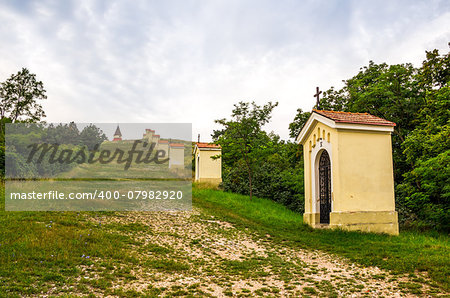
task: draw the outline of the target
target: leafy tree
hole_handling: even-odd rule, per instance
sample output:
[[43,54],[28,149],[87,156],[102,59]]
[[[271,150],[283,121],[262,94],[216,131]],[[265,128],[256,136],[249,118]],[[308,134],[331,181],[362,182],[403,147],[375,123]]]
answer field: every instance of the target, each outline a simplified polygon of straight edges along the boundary
[[267,134],[262,130],[262,126],[270,121],[272,110],[279,104],[270,102],[262,107],[253,102],[251,104],[242,101],[234,105],[230,121],[224,118],[214,121],[222,125],[224,129],[218,130],[214,130],[212,136],[215,142],[219,143],[223,149],[223,160],[226,165],[232,166],[237,159],[244,165],[248,176],[248,186],[250,199],[252,198],[253,190],[252,180],[254,173],[256,161],[258,158],[258,154],[263,154],[260,149],[264,149],[270,140]]
[[[423,88],[428,90],[433,89],[435,90],[447,86],[450,81],[450,57],[449,53],[442,56],[440,55],[438,50],[434,49],[433,51],[426,51],[426,59],[423,63],[422,67],[419,73],[420,81]],[[448,44],[450,48],[450,41]]]
[[290,137],[295,139],[297,137],[305,123],[306,123],[311,114],[310,112],[304,112],[300,107],[298,110],[297,108],[297,113],[293,121],[289,125]]
[[426,59],[419,70],[417,77],[424,99],[424,103],[416,116],[417,127],[409,134],[401,145],[406,161],[414,166],[403,174],[404,181],[396,187],[398,195],[398,203],[404,212],[401,219],[406,225],[418,227],[431,227],[442,230],[450,230],[450,142],[450,52],[441,56],[437,50],[427,52]]
[[13,75],[0,85],[0,96],[1,100],[0,107],[0,119],[9,118],[12,123],[20,120],[33,122],[37,121],[46,116],[39,101],[47,98],[45,89],[42,82],[37,80],[35,74],[30,73],[28,69],[23,68],[18,73]]
[[42,82],[37,80],[35,74],[30,73],[28,69],[22,68],[23,69],[16,74],[14,74],[4,82],[0,82],[0,167],[0,171],[2,176],[4,175],[5,157],[5,152],[4,127],[6,123],[22,121],[35,122],[46,116],[39,101],[47,98],[46,93]]
[[92,150],[93,148],[96,144],[100,144],[108,138],[106,136],[101,129],[96,126],[92,124],[89,124],[91,125],[85,127],[80,134],[80,143],[87,146],[89,150]]

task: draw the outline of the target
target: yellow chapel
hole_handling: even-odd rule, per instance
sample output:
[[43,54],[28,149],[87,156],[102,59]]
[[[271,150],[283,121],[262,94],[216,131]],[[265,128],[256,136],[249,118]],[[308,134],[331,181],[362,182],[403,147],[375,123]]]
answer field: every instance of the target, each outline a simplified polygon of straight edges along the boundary
[[[221,149],[219,145],[208,143],[197,142],[194,149],[195,169],[195,182],[205,182],[219,185],[222,181],[222,170]],[[217,158],[211,158],[215,156],[220,156]]]
[[298,143],[303,145],[304,159],[305,205],[304,222],[314,227],[327,227],[383,233],[398,235],[398,218],[395,206],[391,135],[396,124],[381,118],[365,113],[353,113],[317,110],[313,110],[311,115],[296,139]]

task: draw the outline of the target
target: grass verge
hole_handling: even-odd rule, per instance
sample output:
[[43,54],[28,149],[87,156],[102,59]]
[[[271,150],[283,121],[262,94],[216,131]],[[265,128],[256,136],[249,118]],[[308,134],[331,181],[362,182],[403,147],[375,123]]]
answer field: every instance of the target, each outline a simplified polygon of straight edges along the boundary
[[390,270],[394,273],[408,273],[413,276],[416,272],[427,272],[430,278],[446,291],[450,290],[450,272],[449,268],[450,260],[450,244],[448,235],[439,234],[410,232],[401,232],[400,236],[391,236],[387,235],[336,230],[323,230],[313,229],[302,223],[302,216],[272,201],[266,199],[254,198],[250,201],[248,196],[224,192],[217,190],[193,187],[193,202],[196,206],[207,210],[210,214],[231,222],[242,228],[248,228],[259,232],[262,236],[269,234],[274,241],[283,241],[283,244],[311,249],[317,249],[345,257],[352,261],[365,266],[376,266],[380,268]]

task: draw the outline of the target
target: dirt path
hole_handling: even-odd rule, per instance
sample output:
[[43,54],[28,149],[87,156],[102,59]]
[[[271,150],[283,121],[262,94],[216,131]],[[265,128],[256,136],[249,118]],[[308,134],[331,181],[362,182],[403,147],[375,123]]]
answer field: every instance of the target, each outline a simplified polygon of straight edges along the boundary
[[102,218],[102,222],[111,225],[145,227],[135,230],[121,232],[130,236],[140,244],[132,246],[139,260],[132,266],[124,264],[133,278],[121,277],[113,282],[113,288],[128,291],[157,295],[254,296],[381,296],[393,297],[421,295],[438,292],[428,284],[428,279],[423,276],[404,276],[394,275],[374,267],[362,268],[343,259],[320,252],[293,248],[287,245],[273,241],[270,235],[263,237],[253,234],[248,230],[240,231],[231,224],[217,220],[197,209],[191,212],[130,212]]

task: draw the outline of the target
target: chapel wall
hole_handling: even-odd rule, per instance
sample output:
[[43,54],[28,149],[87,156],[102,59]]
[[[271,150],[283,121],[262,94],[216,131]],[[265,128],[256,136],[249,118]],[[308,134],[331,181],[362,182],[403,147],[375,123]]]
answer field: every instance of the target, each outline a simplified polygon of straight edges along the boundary
[[333,211],[391,211],[395,210],[392,155],[391,148],[391,136],[389,132],[373,132],[349,130],[338,130],[339,148],[339,152],[335,164],[339,164],[336,174],[339,178],[334,180],[335,197],[339,199],[334,201]]
[[[331,149],[329,153],[331,160],[331,173],[333,184],[332,200],[334,201],[335,192],[334,185],[334,181],[338,179],[337,174],[338,165],[333,160],[339,154],[337,145],[338,141],[336,129],[330,127],[317,121],[312,127],[303,145],[304,161],[305,166],[304,169],[305,207],[305,213],[313,213],[314,209],[313,205],[318,197],[317,195],[313,199],[313,183],[312,179],[316,179],[312,176],[312,172],[315,171],[314,167],[316,167],[316,158],[321,155],[313,156],[313,151],[315,148],[320,150],[320,139],[330,145]],[[310,219],[305,219],[312,222],[309,224],[315,224],[319,217],[312,215]],[[316,209],[316,213],[320,212]]]
[[[200,180],[203,179],[217,179],[222,177],[221,157],[214,159],[210,158],[213,156],[220,155],[220,150],[196,150],[200,156],[199,175]],[[197,161],[197,155],[196,157],[196,163]]]
[[169,168],[175,167],[182,168],[184,167],[184,147],[171,147],[169,150]]

